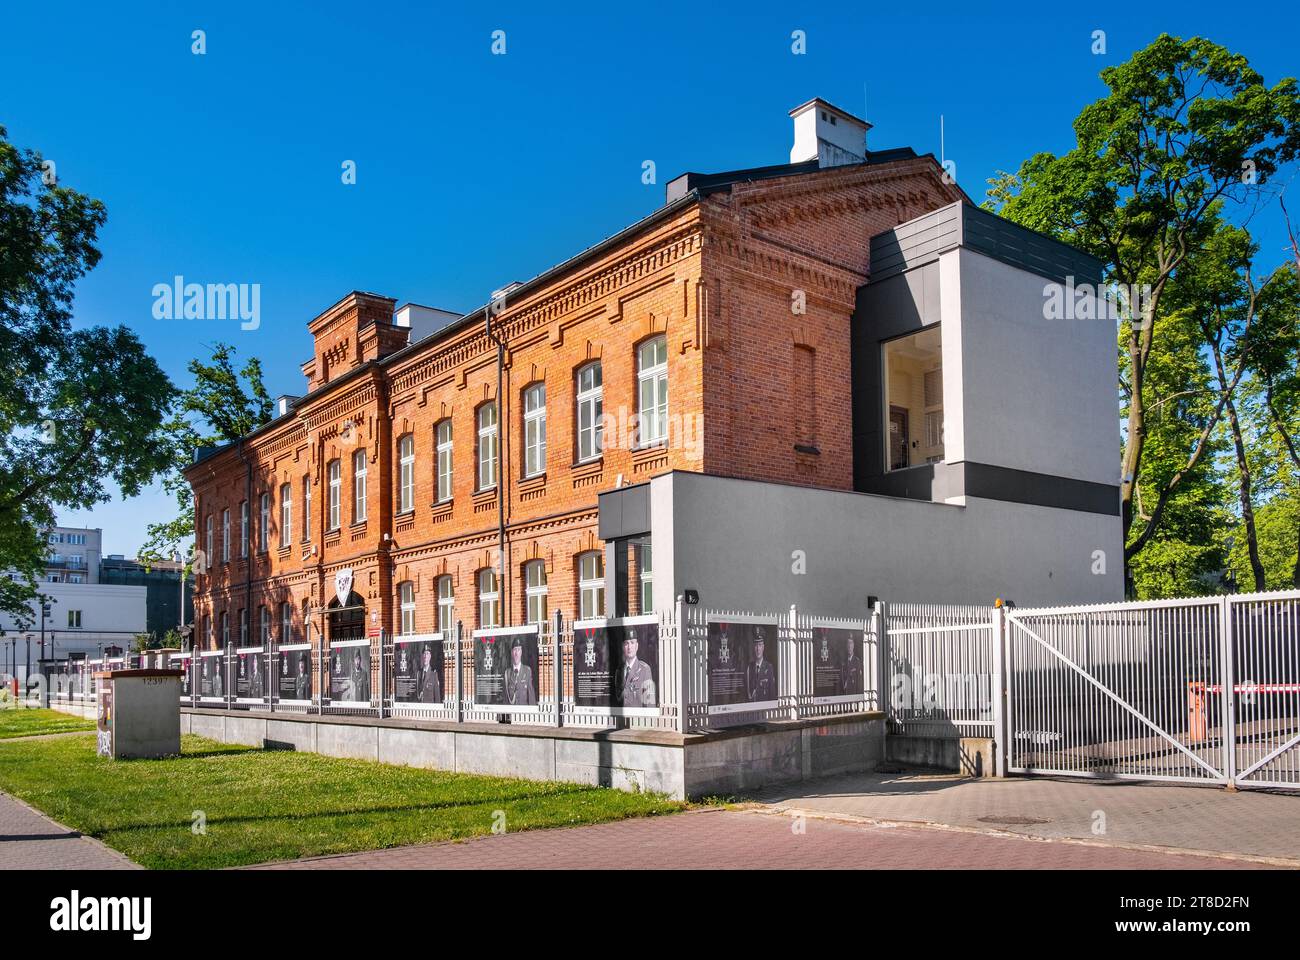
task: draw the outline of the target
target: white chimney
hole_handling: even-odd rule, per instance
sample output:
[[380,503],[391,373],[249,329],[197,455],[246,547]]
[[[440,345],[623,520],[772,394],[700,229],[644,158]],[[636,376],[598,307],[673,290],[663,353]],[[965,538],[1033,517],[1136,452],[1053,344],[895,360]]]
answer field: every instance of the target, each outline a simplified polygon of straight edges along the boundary
[[844,111],[819,98],[815,98],[789,111],[794,123],[794,142],[790,156],[790,163],[799,163],[817,159],[821,168],[861,162],[866,158],[866,135],[871,126],[868,122]]

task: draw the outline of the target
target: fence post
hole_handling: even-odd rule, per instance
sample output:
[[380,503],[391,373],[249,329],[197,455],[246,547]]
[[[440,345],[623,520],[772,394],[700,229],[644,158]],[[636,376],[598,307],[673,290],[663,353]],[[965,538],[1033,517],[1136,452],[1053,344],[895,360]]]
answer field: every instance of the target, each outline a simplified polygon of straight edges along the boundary
[[678,723],[678,732],[683,734],[687,733],[687,720],[688,694],[690,687],[687,674],[690,667],[685,605],[683,597],[679,595],[675,604],[676,627],[678,632],[678,654],[679,660],[676,681],[679,708]]
[[[797,619],[797,604],[792,604],[789,611],[789,635],[790,641],[786,648],[792,652],[793,663],[790,671],[791,687],[792,693],[790,711],[790,719],[798,719],[801,714],[800,707],[803,697],[803,659]],[[782,645],[778,641],[778,650]]]
[[387,690],[386,651],[385,643],[386,637],[385,631],[381,629],[379,635],[379,667],[378,676],[379,682],[378,715],[381,720],[387,716],[385,705],[386,694]]
[[992,611],[990,638],[993,670],[992,685],[993,702],[992,707],[993,719],[995,776],[1007,777],[1007,755],[1008,741],[1006,723],[1006,673],[1007,623],[1005,607],[995,606]]
[[1222,719],[1221,728],[1224,746],[1224,769],[1227,791],[1236,791],[1236,779],[1235,662],[1235,646],[1233,633],[1232,600],[1230,596],[1219,597],[1220,617],[1220,652],[1222,668],[1222,684],[1223,688],[1221,704]]
[[462,647],[463,621],[457,620],[455,628],[455,657],[454,690],[456,709],[456,723],[463,723],[463,688],[462,665]]
[[554,725],[558,727],[562,726],[563,686],[561,633],[563,620],[561,611],[556,609],[553,624],[554,631],[553,640],[553,666],[555,709]]
[[892,706],[891,700],[892,678],[889,673],[888,634],[888,615],[889,605],[887,601],[877,601],[875,612],[878,627],[876,637],[877,642],[876,661],[877,692],[880,711],[885,714],[887,735]]

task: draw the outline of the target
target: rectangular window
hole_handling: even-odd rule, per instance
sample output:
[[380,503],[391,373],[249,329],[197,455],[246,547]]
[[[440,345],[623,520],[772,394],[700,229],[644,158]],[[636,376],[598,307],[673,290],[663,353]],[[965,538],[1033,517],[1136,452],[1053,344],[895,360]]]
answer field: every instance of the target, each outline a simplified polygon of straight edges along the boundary
[[536,384],[524,390],[524,411],[525,477],[542,475],[546,468],[546,401],[545,384]]
[[445,635],[449,635],[454,625],[455,611],[454,588],[453,579],[449,574],[438,578],[438,630]]
[[245,559],[248,555],[249,535],[249,505],[247,500],[241,502],[240,511],[240,557]]
[[263,552],[269,551],[269,523],[271,498],[267,492],[260,495],[259,527],[258,534],[259,549]]
[[601,457],[603,450],[603,395],[602,370],[600,362],[593,362],[583,367],[577,374],[578,456],[579,463]]
[[248,630],[249,626],[248,619],[248,609],[240,609],[239,628],[239,646],[248,646]]
[[224,509],[222,513],[222,562],[227,563],[230,558],[230,517],[228,509]]
[[603,554],[597,551],[581,554],[579,561],[579,591],[580,597],[579,606],[581,619],[587,619],[605,616],[605,586],[603,560]]
[[668,382],[666,336],[659,336],[642,344],[638,349],[638,406],[639,442],[643,447],[667,442]]
[[816,415],[815,351],[811,348],[803,346],[794,346],[793,383],[791,401],[794,409],[795,443],[802,446],[815,447],[817,442]]
[[548,613],[548,593],[547,578],[544,560],[531,561],[525,566],[526,596],[526,618],[528,623],[545,624]]
[[292,641],[292,621],[293,609],[292,604],[286,602],[281,604],[281,626],[280,643],[288,643]]
[[438,423],[436,440],[437,460],[437,501],[441,504],[452,499],[453,493],[452,480],[453,476],[452,455],[453,448],[452,439],[452,423],[449,418]]
[[74,629],[78,629],[82,627],[82,611],[78,610],[68,610],[68,627]]
[[259,608],[259,643],[264,646],[268,645],[270,641],[271,625],[271,613],[268,607],[264,605]]
[[280,547],[288,547],[291,542],[292,514],[292,492],[290,484],[286,483],[281,486],[281,518]]
[[410,635],[415,633],[415,611],[416,607],[413,582],[407,581],[399,585],[400,615],[400,633],[404,635]]
[[220,642],[223,648],[229,646],[230,640],[230,629],[228,612],[223,611],[220,615],[219,619],[220,633]]
[[328,521],[330,530],[337,530],[341,522],[341,462],[336,459],[329,462],[327,466],[328,478]]
[[213,545],[213,532],[214,528],[212,514],[207,514],[206,519],[205,556],[205,564],[211,564],[214,558]]
[[367,520],[367,457],[365,451],[357,451],[354,455],[354,512],[353,523],[359,523]]
[[480,407],[478,413],[478,486],[480,490],[490,489],[496,485],[497,480],[498,450],[497,411],[495,402],[489,402]]
[[500,622],[499,594],[497,584],[497,577],[495,571],[491,569],[482,569],[479,574],[479,626],[483,628],[499,626]]
[[890,471],[944,460],[942,346],[940,325],[935,324],[915,333],[885,342],[882,347],[886,401],[886,463]]
[[306,543],[311,540],[312,500],[312,486],[310,476],[304,476],[302,482],[303,496],[303,533],[302,542]]
[[640,613],[645,614],[654,612],[652,553],[652,546],[647,543],[640,546],[638,556],[640,588]]
[[405,435],[399,442],[399,494],[398,513],[407,513],[414,511],[414,478],[415,466],[414,439],[412,435]]

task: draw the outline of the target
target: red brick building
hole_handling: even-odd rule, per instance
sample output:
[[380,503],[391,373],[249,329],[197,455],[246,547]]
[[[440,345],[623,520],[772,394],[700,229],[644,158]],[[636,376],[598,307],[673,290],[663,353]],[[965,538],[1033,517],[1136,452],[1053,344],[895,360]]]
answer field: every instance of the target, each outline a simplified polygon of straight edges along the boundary
[[[811,114],[847,133],[839,147],[818,137],[787,165],[712,175],[687,174],[667,185],[667,204],[643,220],[461,318],[373,294],[352,292],[307,324],[314,341],[303,397],[287,399],[274,420],[236,443],[202,454],[186,472],[195,494],[198,544],[209,560],[195,597],[196,646],[302,640],[307,613],[335,603],[336,573],[352,570],[352,604],[366,609],[331,629],[354,636],[365,626],[393,633],[526,622],[561,610],[567,619],[604,612],[605,546],[597,537],[597,494],[672,470],[853,490],[853,441],[850,408],[850,326],[857,290],[868,280],[870,237],[964,197],[931,156],[864,148],[866,124],[820,100],[795,109],[796,127]],[[666,601],[653,591],[653,558],[647,542],[629,558],[629,613]]]

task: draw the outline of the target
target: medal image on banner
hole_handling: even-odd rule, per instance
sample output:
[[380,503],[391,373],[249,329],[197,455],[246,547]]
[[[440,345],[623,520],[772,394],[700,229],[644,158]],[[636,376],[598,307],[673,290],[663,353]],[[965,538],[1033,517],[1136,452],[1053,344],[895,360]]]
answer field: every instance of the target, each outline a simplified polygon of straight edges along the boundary
[[712,620],[707,623],[708,683],[707,711],[712,715],[769,709],[778,706],[779,693],[777,623],[755,619],[733,618],[725,620]]
[[370,639],[335,641],[329,647],[329,691],[331,704],[340,706],[371,707],[371,682]]
[[825,704],[863,700],[865,675],[864,664],[864,629],[814,621],[812,627],[813,704]]
[[224,701],[227,694],[226,678],[224,670],[225,658],[225,651],[203,651],[200,655],[200,683],[199,694],[200,700],[213,701]]
[[279,702],[309,704],[312,699],[312,686],[311,645],[306,643],[283,645],[277,648],[276,656],[279,664],[276,674],[275,687]]
[[659,716],[659,625],[657,615],[574,622],[574,707],[580,713],[615,716],[638,715]]
[[393,675],[394,679],[393,702],[414,705],[443,706],[445,683],[443,642],[441,633],[399,636],[394,639]]
[[539,649],[539,627],[533,624],[519,627],[481,629],[474,631],[474,707],[505,712],[538,711]]

